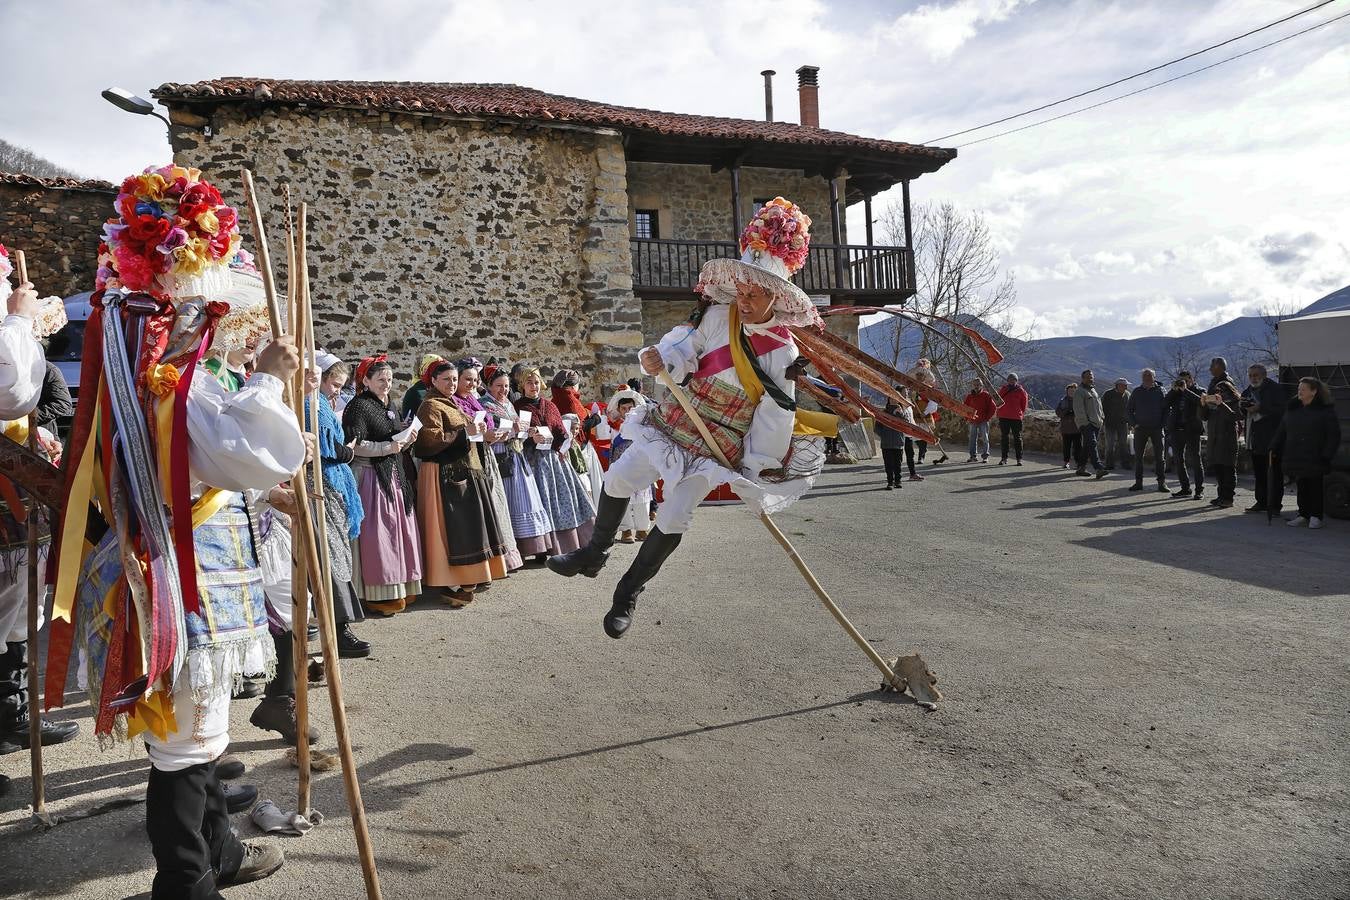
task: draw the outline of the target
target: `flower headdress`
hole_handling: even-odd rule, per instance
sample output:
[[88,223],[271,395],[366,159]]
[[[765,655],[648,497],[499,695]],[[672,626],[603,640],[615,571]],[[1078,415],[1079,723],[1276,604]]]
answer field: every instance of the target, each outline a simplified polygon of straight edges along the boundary
[[775,317],[778,324],[801,326],[823,324],[809,296],[790,280],[806,263],[809,253],[811,219],[795,204],[781,197],[777,197],[761,206],[740,235],[741,259],[714,259],[703,265],[696,290],[715,303],[729,304],[735,301],[737,285],[753,284],[768,291],[773,296]]
[[170,165],[149,168],[124,180],[114,206],[120,218],[110,219],[104,227],[104,242],[100,245],[96,289],[119,288],[149,294],[162,300],[189,295],[194,279],[201,279],[214,269],[227,267],[240,248],[237,210],[225,204],[219,190],[201,178],[200,170]]

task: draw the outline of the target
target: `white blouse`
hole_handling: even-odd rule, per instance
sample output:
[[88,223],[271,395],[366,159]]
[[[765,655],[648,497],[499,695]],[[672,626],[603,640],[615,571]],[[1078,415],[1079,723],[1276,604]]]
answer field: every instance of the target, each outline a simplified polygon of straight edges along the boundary
[[46,369],[43,350],[33,333],[31,320],[23,316],[7,315],[0,324],[0,420],[17,420],[32,412],[38,402]]
[[195,371],[187,402],[187,423],[189,438],[189,465],[194,479],[208,486],[232,491],[267,490],[291,478],[304,464],[305,446],[294,412],[283,403],[283,382],[270,374],[254,373],[239,391],[229,394],[208,371],[198,367]]

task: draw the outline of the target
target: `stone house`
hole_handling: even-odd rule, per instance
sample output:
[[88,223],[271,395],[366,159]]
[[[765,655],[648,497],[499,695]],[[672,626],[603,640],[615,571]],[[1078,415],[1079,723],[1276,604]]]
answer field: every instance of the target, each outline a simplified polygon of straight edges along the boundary
[[[794,200],[814,218],[812,258],[797,280],[822,303],[900,302],[914,292],[909,247],[871,247],[870,198],[900,183],[908,212],[908,182],[951,161],[956,151],[854,136],[818,128],[816,69],[804,66],[799,75],[804,124],[675,114],[573,99],[510,85],[284,81],[232,77],[190,84],[164,84],[152,93],[168,109],[176,162],[202,169],[231,200],[239,201],[240,168],[251,168],[259,188],[275,267],[285,268],[283,184],[309,207],[309,256],[317,333],[324,346],[348,358],[386,350],[400,375],[408,378],[420,352],[435,351],[536,361],[547,372],[566,365],[606,384],[636,375],[635,350],[689,315],[698,268],[710,257],[735,254],[735,239],[756,202],[781,194]],[[844,206],[858,201],[869,207],[866,241],[850,245],[844,230]],[[834,319],[842,333],[854,334],[855,324]]]
[[117,187],[108,182],[67,178],[41,178],[24,174],[0,173],[0,242],[25,252],[30,280],[41,295],[68,296],[93,289],[97,265],[97,253],[103,222],[113,214]]

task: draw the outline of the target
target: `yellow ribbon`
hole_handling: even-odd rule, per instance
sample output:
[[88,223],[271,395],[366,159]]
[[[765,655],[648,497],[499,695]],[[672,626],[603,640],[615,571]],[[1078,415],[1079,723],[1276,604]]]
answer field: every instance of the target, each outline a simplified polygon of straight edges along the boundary
[[[88,518],[88,509],[95,482],[97,432],[90,434],[77,465],[75,477],[62,520],[62,533],[53,603],[53,618],[71,623],[76,590],[86,543],[84,539]],[[93,396],[97,398],[93,418],[96,427],[100,420],[103,377],[101,372]]]
[[[765,390],[754,370],[740,340],[741,324],[737,307],[731,303],[729,314],[729,349],[737,376],[753,405],[758,404]],[[838,437],[838,418],[835,414],[799,409],[794,412],[793,435],[803,436]]]

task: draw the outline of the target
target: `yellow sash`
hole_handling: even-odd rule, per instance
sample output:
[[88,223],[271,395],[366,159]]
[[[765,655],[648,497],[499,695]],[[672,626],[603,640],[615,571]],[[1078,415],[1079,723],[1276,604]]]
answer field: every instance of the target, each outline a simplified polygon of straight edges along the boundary
[[[765,390],[760,380],[756,375],[740,339],[741,325],[738,309],[733,302],[729,311],[729,349],[736,374],[752,405],[758,404]],[[835,414],[799,409],[795,410],[793,434],[799,436],[838,437],[838,418]]]

